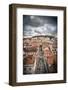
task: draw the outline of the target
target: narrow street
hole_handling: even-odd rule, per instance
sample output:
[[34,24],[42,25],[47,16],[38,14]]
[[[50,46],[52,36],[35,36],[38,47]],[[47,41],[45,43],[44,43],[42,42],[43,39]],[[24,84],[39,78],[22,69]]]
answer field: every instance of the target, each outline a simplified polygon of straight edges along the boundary
[[36,60],[35,65],[35,73],[38,74],[44,73],[48,73],[48,66],[45,59],[44,59],[42,47],[41,45],[40,47],[38,47]]

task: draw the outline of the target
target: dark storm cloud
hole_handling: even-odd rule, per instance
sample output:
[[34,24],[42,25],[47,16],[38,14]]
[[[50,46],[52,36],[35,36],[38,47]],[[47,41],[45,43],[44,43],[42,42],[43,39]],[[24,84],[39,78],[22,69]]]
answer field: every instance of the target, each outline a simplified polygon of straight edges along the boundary
[[36,27],[41,26],[48,23],[51,24],[52,24],[56,25],[57,21],[57,17],[53,17],[49,16],[51,17],[47,16],[36,16],[24,15],[23,22],[24,22],[24,26],[27,25],[33,26]]
[[52,16],[54,17],[50,16],[37,16],[27,15],[23,15],[23,24],[24,28],[23,26],[24,32],[24,36],[29,36],[42,35],[56,35],[57,33],[57,17]]
[[25,16],[23,22],[24,20],[24,26],[27,25],[33,26],[36,27],[40,26],[41,23],[35,18],[32,19],[31,16]]

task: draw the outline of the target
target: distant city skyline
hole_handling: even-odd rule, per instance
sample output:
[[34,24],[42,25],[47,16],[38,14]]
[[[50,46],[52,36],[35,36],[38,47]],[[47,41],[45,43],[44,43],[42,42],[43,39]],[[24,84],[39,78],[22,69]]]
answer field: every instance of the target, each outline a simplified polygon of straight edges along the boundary
[[37,36],[44,35],[48,35],[57,37],[57,17],[55,16],[43,16],[29,15],[23,15],[23,29],[24,37],[28,38],[27,37]]

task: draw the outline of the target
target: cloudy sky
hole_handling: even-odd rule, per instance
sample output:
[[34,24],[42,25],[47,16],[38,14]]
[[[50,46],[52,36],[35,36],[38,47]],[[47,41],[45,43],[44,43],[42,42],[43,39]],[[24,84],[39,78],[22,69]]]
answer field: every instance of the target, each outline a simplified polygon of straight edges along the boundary
[[23,15],[23,27],[24,37],[29,37],[42,35],[46,35],[57,36],[57,17],[52,16],[54,17],[50,16],[42,16],[28,15]]

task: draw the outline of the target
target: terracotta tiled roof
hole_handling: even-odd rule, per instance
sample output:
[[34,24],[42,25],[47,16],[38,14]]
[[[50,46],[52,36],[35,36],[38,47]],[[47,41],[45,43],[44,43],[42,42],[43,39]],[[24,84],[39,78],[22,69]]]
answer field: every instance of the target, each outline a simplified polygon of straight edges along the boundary
[[37,50],[37,48],[33,46],[34,47],[28,47],[24,48],[24,51],[27,52],[36,52]]
[[25,66],[27,64],[34,64],[34,60],[32,59],[33,57],[33,55],[30,55],[25,58],[24,57],[24,62]]

